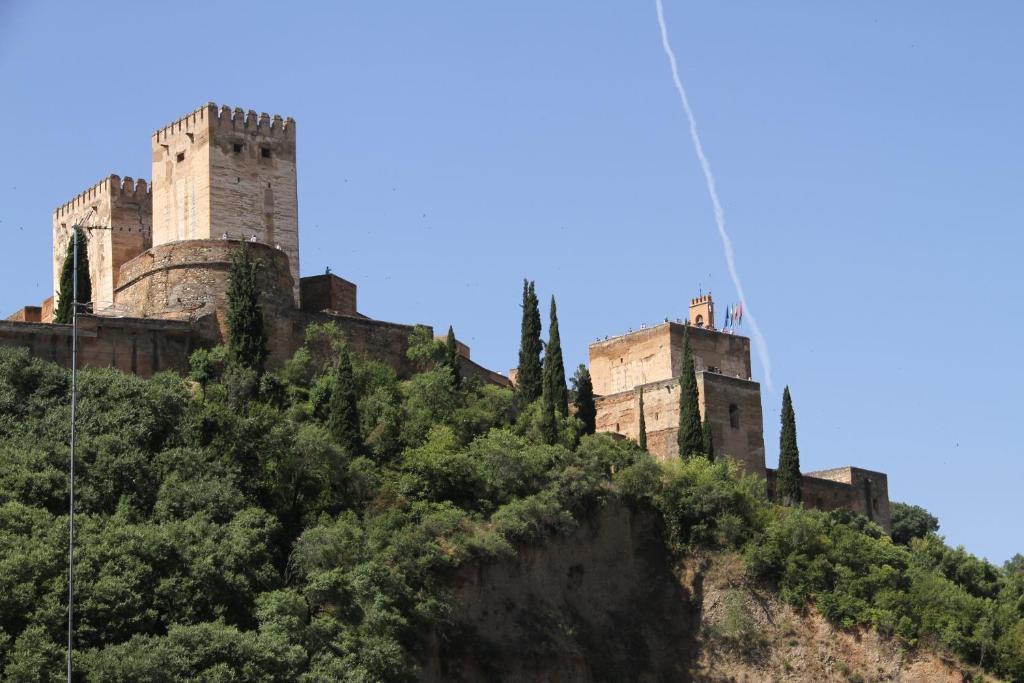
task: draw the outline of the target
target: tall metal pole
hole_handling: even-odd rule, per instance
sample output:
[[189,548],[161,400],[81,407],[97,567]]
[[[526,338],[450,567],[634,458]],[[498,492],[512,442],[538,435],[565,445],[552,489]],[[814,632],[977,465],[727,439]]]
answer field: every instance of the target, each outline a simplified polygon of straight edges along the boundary
[[74,500],[76,419],[77,403],[77,324],[78,302],[78,224],[73,227],[73,243],[72,330],[71,389],[71,408],[69,500],[69,542],[68,569],[68,622],[67,645],[67,682],[72,683],[73,627],[74,605],[74,522],[75,507]]

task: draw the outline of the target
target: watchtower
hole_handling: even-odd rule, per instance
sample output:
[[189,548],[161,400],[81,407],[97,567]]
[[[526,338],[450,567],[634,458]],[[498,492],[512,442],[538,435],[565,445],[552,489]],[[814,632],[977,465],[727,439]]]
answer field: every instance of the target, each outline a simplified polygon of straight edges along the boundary
[[300,303],[295,120],[224,106],[219,108],[211,102],[156,132],[152,137],[153,199],[153,247],[179,240],[228,239],[256,241],[281,250],[288,256],[296,306]]
[[706,295],[701,295],[695,298],[691,299],[689,316],[690,324],[700,328],[715,329],[714,312],[714,305],[710,293]]

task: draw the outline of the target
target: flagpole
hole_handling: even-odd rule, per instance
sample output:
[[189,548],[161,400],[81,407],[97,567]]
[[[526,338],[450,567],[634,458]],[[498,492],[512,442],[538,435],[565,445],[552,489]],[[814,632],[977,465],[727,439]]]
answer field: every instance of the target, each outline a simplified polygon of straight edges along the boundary
[[67,682],[72,683],[72,671],[74,596],[74,525],[75,503],[74,493],[75,475],[75,455],[77,396],[77,358],[78,270],[79,227],[76,223],[73,227],[73,240],[72,330],[71,387],[71,417],[69,471],[69,485],[68,594],[67,667]]

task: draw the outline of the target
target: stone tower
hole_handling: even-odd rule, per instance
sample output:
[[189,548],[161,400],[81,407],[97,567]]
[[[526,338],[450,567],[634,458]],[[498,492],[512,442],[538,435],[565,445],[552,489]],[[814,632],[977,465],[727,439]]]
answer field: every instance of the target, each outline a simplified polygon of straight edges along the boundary
[[699,328],[715,329],[714,310],[714,304],[710,293],[691,299],[690,303],[689,318],[690,323]]
[[300,297],[295,123],[293,119],[230,108],[209,103],[158,131],[152,137],[152,161],[153,247],[176,241],[227,238],[257,241],[282,250],[288,256],[296,306]]
[[114,293],[119,284],[119,271],[121,266],[151,247],[151,193],[145,180],[111,175],[92,186],[55,210],[52,214],[54,307],[59,303],[59,280],[73,226],[77,224],[83,228],[87,242],[93,297],[93,310],[100,315],[115,312]]

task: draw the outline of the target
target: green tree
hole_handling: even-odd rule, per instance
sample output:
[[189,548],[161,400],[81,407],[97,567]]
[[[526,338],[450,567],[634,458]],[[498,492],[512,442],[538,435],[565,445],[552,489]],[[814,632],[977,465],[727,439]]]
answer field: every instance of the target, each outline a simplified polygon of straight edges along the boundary
[[541,413],[540,428],[544,443],[551,445],[557,442],[558,436],[558,426],[557,411],[550,388],[545,381],[541,401]]
[[340,355],[332,378],[328,420],[328,427],[335,440],[351,455],[357,455],[362,445],[358,407],[358,398],[350,355],[347,350],[343,350]]
[[702,423],[703,451],[709,460],[714,460],[714,444],[712,430],[710,421],[705,415],[705,419]]
[[639,415],[639,427],[638,444],[640,448],[646,451],[648,449],[645,417],[644,410],[644,393],[642,385],[639,389],[638,411]]
[[541,323],[538,300],[536,296],[534,283],[524,279],[523,290],[521,333],[517,382],[517,389],[521,406],[525,406],[540,398],[543,392],[543,373],[540,355],[542,350],[541,335]]
[[54,315],[54,323],[67,324],[72,322],[73,305],[74,254],[76,239],[78,244],[78,284],[77,301],[87,306],[80,306],[79,311],[92,312],[92,297],[90,267],[88,253],[87,242],[84,232],[81,228],[76,227],[69,241],[65,257],[62,265],[59,286],[58,305]]
[[939,520],[922,507],[894,501],[891,506],[892,536],[893,542],[909,546],[911,540],[917,538],[923,538],[930,533],[938,532],[939,526]]
[[461,386],[462,381],[460,365],[460,357],[458,351],[457,341],[451,324],[446,337],[445,360],[445,364],[451,369],[452,373],[454,386],[457,388]]
[[584,424],[584,434],[594,434],[596,430],[596,407],[591,376],[585,365],[580,364],[576,371],[572,380],[575,394],[576,417]]
[[785,505],[798,505],[802,499],[802,476],[800,470],[799,455],[794,412],[789,387],[785,386],[783,396],[781,418],[780,447],[779,465],[777,475],[777,496]]
[[698,395],[694,360],[687,330],[684,329],[683,362],[682,373],[679,384],[680,388],[680,408],[679,425],[677,438],[680,458],[685,458],[704,452],[704,440],[699,410]]
[[247,245],[244,241],[233,255],[229,277],[227,322],[229,333],[229,348],[232,360],[241,365],[262,374],[268,353],[263,313],[260,301],[260,293],[257,281],[257,272],[260,264],[252,259]]
[[563,357],[560,342],[560,337],[555,298],[552,295],[550,307],[549,339],[545,351],[543,370],[545,388],[551,395],[551,401],[556,412],[564,418],[568,413],[568,399]]

